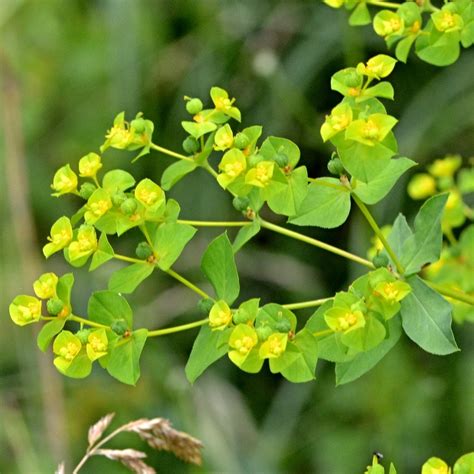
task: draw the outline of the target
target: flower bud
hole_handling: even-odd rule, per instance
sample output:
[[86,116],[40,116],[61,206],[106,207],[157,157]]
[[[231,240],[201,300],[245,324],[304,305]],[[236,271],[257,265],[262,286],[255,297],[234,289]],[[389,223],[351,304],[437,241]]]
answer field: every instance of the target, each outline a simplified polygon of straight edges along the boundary
[[413,176],[408,185],[407,190],[410,197],[417,200],[426,198],[432,195],[436,192],[436,182],[433,177],[425,173],[418,173]]
[[209,315],[214,303],[211,299],[207,298],[204,298],[198,301],[198,308],[200,312],[204,315]]
[[144,132],[145,132],[146,127],[146,123],[142,116],[131,121],[130,125],[133,130],[137,133],[140,134]]
[[275,327],[276,331],[283,333],[286,333],[290,331],[291,329],[291,325],[290,321],[286,319],[282,319],[275,324]]
[[260,341],[264,341],[273,333],[273,329],[269,326],[268,325],[264,325],[256,328],[256,332]]
[[82,177],[95,177],[99,169],[102,167],[101,158],[98,154],[94,153],[90,153],[82,157],[79,161],[79,175]]
[[124,335],[128,329],[128,326],[125,320],[121,319],[119,320],[114,320],[111,326],[112,331],[119,335]]
[[337,158],[333,158],[328,162],[327,167],[328,171],[332,174],[338,176],[342,175],[344,172],[344,167],[340,159],[336,157]]
[[186,104],[186,109],[189,114],[194,115],[199,113],[203,109],[203,105],[202,101],[198,98],[194,98],[189,100]]
[[93,183],[87,182],[82,184],[79,190],[79,191],[80,196],[87,201],[97,188]]
[[128,216],[132,215],[137,209],[138,205],[137,201],[133,198],[127,198],[120,206],[121,212]]
[[34,282],[33,287],[35,293],[39,298],[44,299],[48,299],[54,297],[56,293],[56,287],[58,282],[58,278],[56,274],[51,272],[43,274]]
[[389,263],[389,259],[388,258],[385,254],[381,253],[380,253],[376,255],[375,256],[372,260],[373,263],[376,268],[387,267]]
[[50,315],[55,316],[59,314],[63,309],[64,305],[63,301],[58,298],[52,298],[47,301],[47,310]]
[[235,196],[232,202],[234,208],[238,211],[242,212],[246,210],[248,210],[247,209],[249,205],[249,199],[246,197]]
[[238,133],[237,133],[234,139],[234,145],[236,148],[241,149],[241,150],[245,148],[249,145],[250,141],[246,134],[240,132]]
[[89,334],[91,333],[91,329],[82,329],[77,332],[76,332],[75,336],[79,339],[82,344],[85,345],[88,341]]
[[153,255],[153,251],[147,242],[140,242],[137,246],[135,252],[138,258],[141,259],[146,259]]
[[189,136],[183,141],[182,145],[183,149],[187,154],[193,155],[198,152],[200,147],[198,141],[194,138],[195,137]]
[[127,195],[122,191],[119,191],[111,196],[111,200],[113,205],[117,207],[120,207],[123,202],[127,199]]

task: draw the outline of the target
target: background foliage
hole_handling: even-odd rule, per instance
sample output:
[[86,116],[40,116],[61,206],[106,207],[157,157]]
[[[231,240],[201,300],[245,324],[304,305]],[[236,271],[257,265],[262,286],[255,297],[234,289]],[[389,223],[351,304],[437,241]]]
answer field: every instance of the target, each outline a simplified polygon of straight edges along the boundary
[[[362,472],[375,449],[396,462],[399,472],[415,472],[426,459],[435,454],[451,462],[472,448],[474,378],[472,332],[469,326],[455,326],[456,337],[463,351],[439,359],[404,341],[376,369],[354,383],[335,388],[332,366],[319,363],[316,383],[292,385],[266,371],[258,376],[247,375],[223,360],[192,387],[186,382],[183,368],[195,334],[186,333],[152,341],[144,352],[141,379],[136,388],[124,386],[101,372],[81,381],[63,379],[33,344],[31,332],[12,326],[5,307],[15,294],[30,291],[32,281],[46,268],[40,250],[53,220],[70,211],[67,198],[58,201],[48,194],[54,170],[98,147],[115,114],[122,109],[130,116],[141,110],[156,123],[155,142],[178,150],[184,135],[178,123],[186,118],[182,96],[206,95],[211,85],[221,85],[237,98],[247,125],[262,123],[267,134],[285,136],[298,143],[312,177],[324,174],[331,147],[322,143],[318,131],[326,113],[340,98],[329,89],[329,77],[335,71],[386,50],[385,43],[368,28],[349,28],[345,11],[335,11],[314,0],[275,1],[229,0],[173,1],[127,0],[2,0],[0,7],[0,68],[2,116],[0,172],[0,289],[0,472],[51,472],[59,459],[79,456],[84,449],[87,426],[107,412],[116,411],[121,421],[143,416],[166,416],[179,428],[205,441],[204,468],[188,472]],[[401,119],[395,130],[402,154],[424,164],[449,152],[470,156],[474,147],[474,51],[464,51],[460,61],[446,69],[437,69],[411,56],[408,65],[398,64],[392,77],[397,101],[387,111]],[[261,295],[263,301],[287,302],[327,296],[347,285],[362,270],[333,255],[263,232],[237,256],[244,298]],[[158,272],[135,293],[131,301],[138,319],[155,328],[177,318],[184,323],[196,317],[196,296]],[[170,195],[181,203],[183,218],[236,219],[230,199],[200,170],[174,187]],[[363,255],[367,251],[370,232],[355,209],[347,223],[335,231],[312,230],[312,235]],[[374,211],[381,224],[392,222],[400,210],[410,216],[418,205],[405,194],[406,177]],[[200,254],[218,230],[199,230],[175,268],[203,284],[199,269]],[[74,292],[75,305],[84,307],[92,290],[107,287],[108,267],[89,274],[82,268]],[[134,165],[134,174],[156,178],[170,161],[154,152]],[[159,454],[155,462],[163,471],[184,472],[186,468],[168,454]],[[61,274],[68,270],[61,256],[48,261],[48,270]],[[83,472],[98,472],[103,461],[94,459]],[[116,154],[120,168],[130,166],[125,155]],[[123,472],[119,466],[107,463],[108,472]],[[115,167],[110,155],[105,164]]]

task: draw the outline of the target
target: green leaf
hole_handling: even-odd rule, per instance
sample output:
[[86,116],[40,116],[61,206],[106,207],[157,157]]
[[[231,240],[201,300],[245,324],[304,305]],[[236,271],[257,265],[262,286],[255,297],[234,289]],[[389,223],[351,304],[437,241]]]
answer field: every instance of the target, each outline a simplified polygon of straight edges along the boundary
[[395,54],[398,60],[399,60],[404,63],[406,63],[408,56],[409,53],[412,46],[416,39],[416,35],[409,35],[401,40],[397,45],[395,50]]
[[251,225],[247,225],[240,228],[236,236],[232,245],[233,252],[236,253],[249,241],[260,231],[261,227],[259,220],[257,218],[249,224]]
[[367,88],[363,93],[363,98],[364,100],[369,97],[378,97],[385,98],[393,100],[394,98],[394,91],[393,87],[390,83],[386,81],[382,81],[374,86]]
[[185,176],[193,171],[197,168],[197,163],[183,160],[179,160],[166,168],[162,175],[161,182],[161,186],[166,192],[170,189],[179,181]]
[[268,197],[268,205],[273,212],[287,216],[292,216],[296,214],[299,207],[303,201],[307,194],[308,186],[307,168],[303,166],[294,170],[291,174],[287,176],[287,183],[283,189]]
[[114,257],[114,251],[108,240],[106,233],[102,233],[99,239],[97,249],[94,253],[92,257],[91,263],[89,267],[89,272],[94,270]]
[[358,351],[366,352],[376,347],[384,340],[386,333],[384,326],[375,316],[371,315],[366,318],[365,326],[354,330],[348,331],[341,335],[341,340],[345,345]]
[[50,321],[43,326],[38,334],[37,339],[37,345],[41,351],[45,352],[52,341],[57,334],[59,334],[65,325],[66,319],[62,318],[57,318]]
[[69,308],[71,308],[71,295],[72,289],[74,282],[74,276],[72,273],[68,273],[61,276],[58,281],[56,289],[58,298]]
[[147,338],[148,333],[147,329],[140,329],[133,332],[131,336],[125,339],[119,341],[109,354],[106,369],[109,374],[118,380],[126,384],[135,385],[140,376],[140,371],[139,360]]
[[352,26],[361,26],[366,25],[371,23],[371,16],[368,8],[365,2],[361,1],[353,11],[349,19],[349,24]]
[[336,363],[336,385],[340,385],[351,382],[360,377],[370,370],[393,348],[400,338],[401,332],[400,317],[393,317],[388,324],[388,337],[381,342],[377,347],[367,352],[360,353],[350,361]]
[[111,195],[112,195],[119,191],[124,191],[130,188],[135,185],[135,180],[133,176],[129,173],[123,170],[117,169],[108,172],[104,175],[102,183],[103,188]]
[[146,262],[142,263],[136,263],[123,268],[113,273],[108,283],[108,290],[118,293],[132,293],[138,286],[141,282],[151,275],[155,267],[154,265]]
[[[413,234],[403,214],[399,214],[394,222],[390,233],[387,238],[389,244],[397,256],[401,258],[402,250],[406,240]],[[394,262],[391,262],[392,266],[395,267]],[[384,253],[390,258],[386,252]]]
[[357,181],[354,187],[354,193],[365,203],[371,205],[376,203],[386,196],[393,187],[401,175],[410,168],[416,165],[416,163],[408,158],[403,157],[390,161],[386,168],[383,169],[379,175],[372,179],[368,184],[361,181]]
[[157,264],[159,268],[165,271],[171,267],[179,257],[187,244],[192,238],[196,232],[196,229],[190,225],[173,222],[169,222],[160,225],[152,237],[153,248],[157,252],[158,256]]
[[60,367],[56,366],[60,372],[69,377],[79,379],[87,377],[91,373],[92,367],[92,363],[87,355],[85,350],[83,349],[73,360],[69,366],[64,370],[60,370]]
[[451,318],[452,307],[441,295],[432,289],[417,276],[413,276],[406,279],[412,288],[412,292],[405,297],[401,302],[401,313],[403,328],[408,337],[426,351],[438,355],[444,355],[459,351],[451,329],[452,316]]
[[212,331],[208,324],[201,327],[199,333],[194,342],[193,347],[185,368],[186,377],[190,383],[194,383],[201,374],[212,364],[225,355],[228,351],[227,341],[232,330],[230,328],[223,331]]
[[341,185],[340,181],[334,178],[319,178],[309,185],[307,194],[300,206],[296,215],[288,220],[291,224],[316,226],[326,228],[332,228],[337,227],[344,223],[349,214],[351,205],[350,193],[347,188]]
[[240,291],[240,287],[238,274],[234,259],[234,255],[232,246],[225,232],[211,242],[203,255],[201,263],[201,268],[204,274],[212,285],[218,298],[225,300],[230,306],[238,296]]
[[464,455],[459,458],[454,465],[453,474],[472,474],[474,471],[474,452],[471,452]]
[[441,32],[436,29],[431,20],[424,29],[422,34],[418,36],[415,45],[417,55],[423,60],[431,64],[438,66],[446,66],[455,62],[458,58],[460,54],[460,34],[458,31],[448,32]]
[[117,321],[125,321],[130,329],[133,324],[133,313],[126,299],[120,295],[114,292],[105,290],[106,291],[98,291],[93,293],[88,302],[88,315],[91,320],[108,326]]
[[212,132],[217,129],[217,125],[212,122],[203,122],[199,123],[188,121],[182,121],[181,124],[185,131],[198,140],[202,136],[208,133]]
[[288,139],[270,136],[262,143],[259,153],[267,160],[273,160],[275,155],[279,153],[285,154],[288,158],[288,163],[291,168],[295,168],[300,158],[300,149],[295,143]]
[[404,243],[401,254],[401,262],[405,269],[405,276],[416,273],[421,269],[423,265],[437,261],[440,255],[442,244],[442,239],[441,220],[443,213],[444,207],[448,198],[448,193],[437,195],[432,197],[426,201],[419,211],[415,219],[414,226],[415,231]]
[[318,340],[306,329],[302,330],[296,334],[295,339],[289,344],[297,347],[298,353],[297,357],[285,368],[281,370],[281,374],[289,381],[295,383],[301,383],[310,381],[315,379],[315,373],[318,355]]

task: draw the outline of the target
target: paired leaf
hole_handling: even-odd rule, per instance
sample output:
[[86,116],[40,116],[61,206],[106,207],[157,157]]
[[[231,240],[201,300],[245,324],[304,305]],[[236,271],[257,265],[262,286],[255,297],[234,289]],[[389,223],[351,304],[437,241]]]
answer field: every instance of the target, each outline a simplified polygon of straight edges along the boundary
[[37,345],[41,351],[45,352],[52,341],[56,335],[60,333],[64,327],[66,319],[62,318],[57,318],[50,321],[43,326],[38,334],[37,339]]
[[250,224],[242,227],[238,232],[236,236],[232,245],[233,252],[236,253],[260,231],[261,227],[259,220],[256,219]]
[[145,262],[141,263],[136,263],[123,268],[113,273],[108,283],[108,290],[118,293],[132,293],[138,286],[141,282],[151,275],[155,267],[153,264]]
[[197,163],[189,161],[179,160],[166,168],[162,175],[161,182],[161,187],[166,191],[170,190],[175,184],[188,174],[195,170],[197,167]]
[[104,290],[106,291],[98,291],[93,293],[88,302],[88,315],[91,320],[105,325],[110,326],[117,321],[125,321],[130,329],[133,324],[133,313],[126,299],[115,292]]
[[114,251],[108,240],[106,233],[102,233],[99,239],[98,244],[97,250],[94,252],[89,269],[90,272],[94,270],[114,257]]
[[201,268],[204,274],[212,285],[219,299],[224,299],[230,306],[238,296],[240,291],[240,286],[237,268],[236,268],[232,246],[227,236],[227,233],[223,233],[211,242],[203,255],[201,263]]

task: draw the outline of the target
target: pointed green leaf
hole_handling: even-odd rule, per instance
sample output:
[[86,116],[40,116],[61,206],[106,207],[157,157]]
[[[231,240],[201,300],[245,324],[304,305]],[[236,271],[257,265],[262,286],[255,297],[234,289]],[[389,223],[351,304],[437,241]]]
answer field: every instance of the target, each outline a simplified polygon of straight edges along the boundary
[[238,274],[234,259],[234,255],[231,244],[225,232],[219,236],[210,243],[202,258],[201,264],[201,268],[204,274],[213,286],[218,298],[225,300],[230,306],[238,296],[240,291],[240,287]]
[[361,26],[365,25],[370,24],[371,20],[371,16],[368,8],[366,3],[362,0],[354,9],[349,19],[349,24],[352,26]]
[[136,263],[123,268],[113,273],[108,283],[108,290],[118,293],[132,293],[144,279],[151,275],[155,267],[154,265],[146,262],[142,263]]
[[401,326],[399,317],[393,317],[388,324],[388,337],[381,342],[377,347],[367,352],[360,353],[350,361],[336,363],[336,385],[340,385],[351,382],[360,377],[370,370],[395,346],[399,339],[401,334]]
[[303,225],[316,226],[326,228],[332,228],[337,227],[344,223],[349,214],[351,205],[350,193],[348,189],[343,186],[340,181],[334,178],[318,178],[308,188],[308,192],[300,206],[295,216],[289,219],[289,222],[296,225]]
[[440,295],[428,286],[417,276],[413,276],[406,279],[412,288],[412,292],[405,297],[401,303],[401,313],[403,328],[406,334],[425,351],[438,355],[445,355],[455,352],[459,350],[453,335],[451,327],[452,319],[451,315],[452,309],[451,305]]
[[459,31],[447,32],[441,32],[436,29],[431,20],[424,29],[422,34],[418,36],[415,45],[417,55],[423,60],[431,64],[438,66],[446,66],[455,62],[458,58],[460,54],[460,35]]
[[161,186],[166,192],[170,189],[179,181],[185,176],[193,171],[197,168],[197,164],[194,162],[179,160],[166,168],[162,175],[161,182]]
[[238,232],[236,236],[232,245],[233,252],[236,253],[249,241],[256,235],[257,235],[261,228],[260,222],[256,219],[250,223],[250,225],[243,226]]
[[114,251],[108,240],[106,233],[102,233],[99,239],[98,244],[97,250],[94,252],[89,269],[90,272],[94,270],[114,257]]
[[167,222],[160,225],[152,237],[153,248],[157,251],[158,257],[157,264],[159,268],[165,271],[171,267],[179,257],[187,244],[192,238],[196,232],[196,229],[192,226],[175,222]]
[[61,276],[58,281],[56,289],[57,295],[60,300],[68,307],[71,308],[71,295],[72,289],[74,282],[74,276],[72,273],[68,273]]
[[432,197],[425,202],[416,216],[414,224],[415,231],[404,243],[401,254],[401,262],[405,269],[405,274],[408,275],[416,273],[421,269],[423,265],[437,261],[440,255],[442,244],[442,239],[441,220],[448,195],[447,193],[438,195]]
[[38,334],[37,339],[37,345],[41,351],[45,352],[55,336],[62,330],[65,324],[66,319],[62,318],[57,318],[50,321],[43,326]]
[[358,180],[353,191],[364,203],[371,205],[376,203],[386,196],[393,187],[401,175],[410,168],[416,165],[416,163],[408,158],[403,157],[396,159],[390,160],[388,166],[382,170],[380,174],[373,178],[368,184]]
[[199,333],[194,342],[193,347],[185,368],[186,377],[190,383],[194,383],[201,374],[212,364],[225,355],[228,351],[227,341],[230,335],[231,329],[227,329],[223,331],[212,331],[208,324],[201,327]]
[[288,163],[291,168],[295,168],[300,158],[300,150],[298,146],[293,142],[285,138],[281,138],[272,136],[268,136],[262,144],[259,153],[267,160],[273,160],[276,154],[281,153],[285,154],[288,158]]
[[133,332],[131,336],[125,339],[119,341],[109,354],[106,369],[109,374],[118,380],[126,384],[135,385],[140,376],[140,367],[139,363],[141,354],[147,338],[148,332],[146,329],[140,329]]
[[124,191],[130,188],[135,185],[135,180],[133,176],[129,173],[123,170],[118,169],[107,172],[104,176],[102,183],[103,188],[111,195],[112,195],[119,191]]
[[120,295],[114,292],[105,290],[106,291],[98,291],[93,293],[88,302],[88,315],[91,320],[108,326],[117,321],[125,321],[130,329],[133,323],[133,313],[126,299]]

